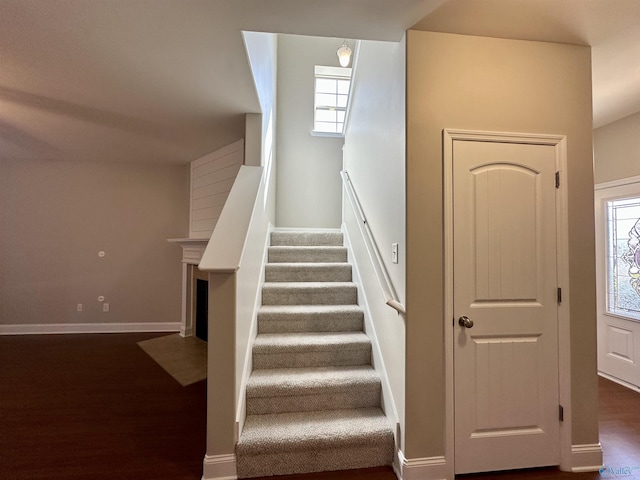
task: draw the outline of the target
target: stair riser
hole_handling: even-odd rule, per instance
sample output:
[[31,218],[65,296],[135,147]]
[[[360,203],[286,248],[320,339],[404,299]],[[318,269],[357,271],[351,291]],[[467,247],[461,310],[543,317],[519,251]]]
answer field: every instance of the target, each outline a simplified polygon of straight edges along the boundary
[[245,453],[237,455],[237,472],[238,478],[248,478],[264,476],[268,470],[268,475],[284,475],[363,468],[370,468],[392,464],[394,453],[393,435],[385,442],[341,448],[321,449],[310,449],[306,451],[292,451],[285,449],[281,452],[267,453],[253,455]]
[[351,266],[347,264],[345,265],[337,264],[334,266],[310,267],[295,267],[287,265],[271,264],[267,264],[265,270],[265,281],[270,282],[350,282],[352,279],[352,273]]
[[380,386],[372,388],[365,388],[359,387],[347,392],[326,393],[307,395],[299,395],[283,397],[269,397],[247,398],[247,414],[262,414],[296,412],[305,412],[346,408],[362,408],[375,407],[380,405]]
[[336,232],[271,232],[271,246],[343,246],[343,237],[342,233]]
[[357,287],[353,285],[348,287],[330,288],[296,288],[276,287],[270,288],[264,287],[262,294],[262,305],[350,305],[357,304]]
[[315,332],[334,332],[357,331],[362,331],[363,325],[363,321],[361,317],[323,318],[299,318],[263,319],[258,314],[258,333],[292,333]]
[[348,350],[327,350],[303,352],[291,352],[283,351],[275,353],[253,353],[253,369],[282,368],[326,367],[335,366],[346,366],[367,365],[371,363],[371,351],[369,347],[368,349]]
[[268,254],[268,263],[340,263],[347,262],[348,255],[345,247],[327,247],[323,248],[303,247],[269,247]]

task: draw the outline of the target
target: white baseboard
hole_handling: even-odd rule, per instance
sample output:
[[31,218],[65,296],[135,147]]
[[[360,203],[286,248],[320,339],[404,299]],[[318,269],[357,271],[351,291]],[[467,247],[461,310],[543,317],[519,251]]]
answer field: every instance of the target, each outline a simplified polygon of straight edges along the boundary
[[[453,471],[452,466],[448,465],[444,456],[410,459],[406,459],[401,451],[398,451],[398,457],[399,471],[394,463],[394,469],[397,476],[400,480],[445,480],[453,478]],[[573,445],[571,450],[572,454],[572,467],[571,471],[574,473],[587,472],[599,472],[603,465],[603,453],[601,443],[596,444]]]
[[598,375],[622,386],[628,388],[632,390],[640,393],[640,387],[620,379],[610,375],[601,371],[598,371]]
[[203,480],[237,480],[236,463],[236,457],[233,453],[227,455],[217,455],[213,456],[205,455],[203,463]]
[[157,323],[89,323],[67,324],[26,324],[0,325],[0,335],[18,335],[41,334],[73,334],[96,333],[133,333],[156,332],[180,332],[181,322],[159,322]]
[[593,444],[573,445],[571,449],[572,465],[571,471],[575,473],[582,472],[592,472],[599,471],[603,465],[603,452],[601,443]]
[[453,478],[451,472],[454,470],[448,465],[444,456],[440,456],[424,458],[408,459],[405,458],[402,451],[398,451],[398,459],[400,467],[400,472],[396,471],[396,474],[400,480],[445,480]]

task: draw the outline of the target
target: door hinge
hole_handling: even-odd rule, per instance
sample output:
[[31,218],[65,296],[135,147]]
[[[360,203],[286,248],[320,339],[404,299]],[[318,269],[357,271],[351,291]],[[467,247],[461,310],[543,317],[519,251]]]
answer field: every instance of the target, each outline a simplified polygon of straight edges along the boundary
[[560,303],[562,302],[562,290],[561,288],[557,288],[557,302]]
[[564,410],[562,405],[559,405],[559,421],[562,422],[564,421]]
[[555,173],[555,187],[558,188],[560,187],[560,173],[561,172],[557,171]]

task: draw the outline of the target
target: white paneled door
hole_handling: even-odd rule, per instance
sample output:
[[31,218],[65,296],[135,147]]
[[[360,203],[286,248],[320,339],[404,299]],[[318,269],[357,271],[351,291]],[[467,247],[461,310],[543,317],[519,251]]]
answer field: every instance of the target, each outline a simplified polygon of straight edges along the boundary
[[555,149],[549,145],[486,141],[454,140],[453,145],[453,276],[455,437],[455,473],[465,473],[553,465],[560,463],[558,368],[558,303],[556,214]]

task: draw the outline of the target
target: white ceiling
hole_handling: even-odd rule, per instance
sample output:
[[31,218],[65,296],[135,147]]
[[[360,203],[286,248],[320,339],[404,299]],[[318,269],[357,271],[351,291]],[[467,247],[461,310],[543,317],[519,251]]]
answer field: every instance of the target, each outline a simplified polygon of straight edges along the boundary
[[188,162],[243,136],[245,112],[258,112],[258,104],[242,42],[241,30],[396,41],[417,21],[417,28],[469,34],[593,45],[594,110],[596,127],[640,110],[640,0],[155,0],[0,0],[0,159],[154,162]]

